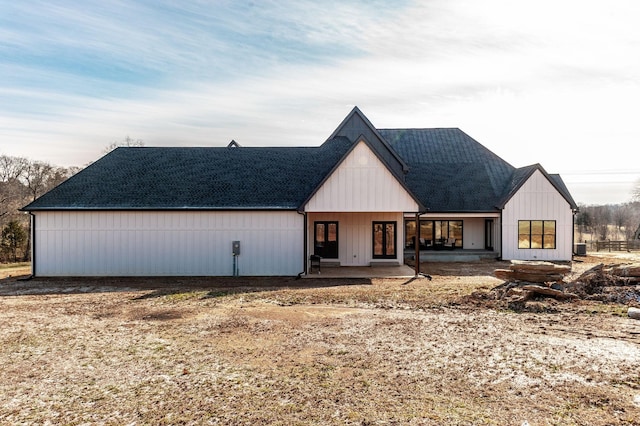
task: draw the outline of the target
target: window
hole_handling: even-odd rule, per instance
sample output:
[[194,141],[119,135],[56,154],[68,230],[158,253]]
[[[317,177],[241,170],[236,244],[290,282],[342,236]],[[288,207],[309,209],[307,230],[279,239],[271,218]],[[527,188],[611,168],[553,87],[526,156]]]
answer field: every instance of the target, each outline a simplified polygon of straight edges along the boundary
[[518,223],[518,249],[556,249],[556,221],[540,220],[520,220]]
[[[435,245],[444,241],[450,238],[455,238],[455,247],[462,247],[463,235],[463,221],[459,220],[420,220],[420,249],[426,249],[431,248]],[[415,248],[414,243],[416,235],[416,220],[407,220],[405,223],[405,248]]]
[[314,222],[314,254],[326,258],[338,258],[338,222]]
[[396,222],[373,222],[373,258],[396,258]]

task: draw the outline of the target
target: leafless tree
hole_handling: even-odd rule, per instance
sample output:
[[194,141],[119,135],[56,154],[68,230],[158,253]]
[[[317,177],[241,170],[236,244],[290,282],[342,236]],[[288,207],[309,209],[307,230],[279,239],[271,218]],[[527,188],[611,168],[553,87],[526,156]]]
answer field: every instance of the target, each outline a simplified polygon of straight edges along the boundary
[[142,139],[134,139],[127,135],[122,141],[116,141],[107,146],[103,151],[104,155],[108,153],[119,147],[143,147],[144,143]]
[[579,235],[578,240],[583,240],[583,234],[589,234],[591,239],[593,239],[593,229],[592,210],[591,206],[579,205],[579,209],[577,214],[575,218],[575,224],[577,228]]
[[[53,166],[48,163],[39,161],[32,161],[25,158],[0,155],[0,230],[14,221],[29,232],[29,225],[28,216],[19,211],[24,206],[46,192],[50,190],[81,170],[77,167],[66,168]],[[26,246],[20,248],[24,254],[25,260],[29,258],[29,240],[27,239]]]
[[612,214],[612,219],[617,231],[617,235],[621,235],[623,232],[623,230],[629,222],[630,216],[630,210],[627,204],[617,206],[617,207],[613,209]]
[[49,182],[55,168],[48,163],[37,161],[30,161],[27,166],[23,178],[29,191],[31,198],[31,202],[47,191]]
[[631,194],[632,196],[632,201],[636,201],[640,202],[640,179],[638,179],[635,184]]
[[16,157],[4,155],[0,155],[0,182],[8,182],[19,179],[23,174],[25,169],[28,162],[27,158],[20,157]]
[[619,234],[623,239],[628,240],[633,239],[634,234],[640,222],[640,201],[638,202],[631,202],[615,206],[613,217]]
[[640,224],[640,201],[636,201],[623,204],[587,206],[580,206],[579,212],[576,217],[575,223],[577,227],[577,231],[581,240],[583,233],[590,232],[592,239],[595,238],[599,240],[616,239],[633,239],[635,232]]
[[606,205],[602,206],[594,206],[592,210],[592,222],[595,229],[596,237],[600,240],[605,240],[609,239],[609,226],[612,222],[611,217],[611,213],[610,206]]
[[640,228],[640,200],[628,204],[630,211],[629,220],[625,227],[625,233],[628,240],[638,238],[637,233]]
[[25,158],[4,155],[0,155],[0,226],[10,221],[17,219],[18,211],[24,199],[26,192],[22,180],[24,176],[25,168],[28,162]]
[[23,204],[26,193],[26,187],[19,181],[15,179],[7,182],[0,182],[0,225],[4,225],[8,221],[15,219],[19,209]]

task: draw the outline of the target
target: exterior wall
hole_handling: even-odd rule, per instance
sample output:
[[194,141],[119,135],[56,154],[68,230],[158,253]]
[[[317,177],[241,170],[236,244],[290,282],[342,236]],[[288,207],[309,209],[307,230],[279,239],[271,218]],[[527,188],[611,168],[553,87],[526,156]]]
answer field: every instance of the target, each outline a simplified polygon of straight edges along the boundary
[[485,216],[487,217],[473,218],[463,218],[464,245],[463,249],[480,250],[485,249],[486,241],[485,231],[486,233],[485,224],[486,220],[493,220],[493,251],[499,252],[500,248],[500,221],[499,217]]
[[[502,258],[508,260],[534,260],[567,261],[572,260],[572,251],[573,213],[570,205],[541,172],[537,170],[504,207],[502,218],[502,245],[503,249]],[[518,249],[518,220],[556,220],[556,249]]]
[[418,211],[418,205],[412,197],[362,140],[319,189],[305,207],[305,211],[310,212],[387,212]]
[[485,229],[485,218],[463,218],[463,249],[472,249],[476,250],[485,248],[485,237],[484,233]]
[[[308,253],[313,254],[314,244],[314,221],[338,221],[338,250],[340,266],[369,266],[371,261],[382,262],[394,262],[403,263],[404,233],[403,213],[395,212],[389,213],[309,213],[308,218]],[[372,235],[373,221],[396,221],[396,259],[373,259],[373,240]]]
[[303,268],[303,216],[295,212],[115,212],[35,212],[35,274],[42,276],[233,276],[232,241],[239,240],[241,244],[241,253],[238,259],[239,274],[257,276],[277,275],[290,276],[298,274]]

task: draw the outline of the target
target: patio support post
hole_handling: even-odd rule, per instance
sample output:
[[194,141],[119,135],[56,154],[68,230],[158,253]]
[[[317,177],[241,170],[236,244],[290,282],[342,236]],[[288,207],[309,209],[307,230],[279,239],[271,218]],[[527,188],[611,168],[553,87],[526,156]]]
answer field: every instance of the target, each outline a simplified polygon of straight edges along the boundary
[[415,276],[417,277],[420,273],[420,251],[419,247],[420,235],[420,225],[419,220],[420,214],[418,211],[415,216],[416,226],[416,232],[414,244],[415,250]]

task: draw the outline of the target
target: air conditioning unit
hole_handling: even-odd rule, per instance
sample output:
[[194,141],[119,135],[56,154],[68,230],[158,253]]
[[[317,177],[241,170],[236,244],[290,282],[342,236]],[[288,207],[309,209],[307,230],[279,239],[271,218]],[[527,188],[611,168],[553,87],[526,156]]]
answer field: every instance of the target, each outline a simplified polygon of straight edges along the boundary
[[586,256],[587,252],[585,243],[578,243],[574,245],[574,254],[578,256]]

